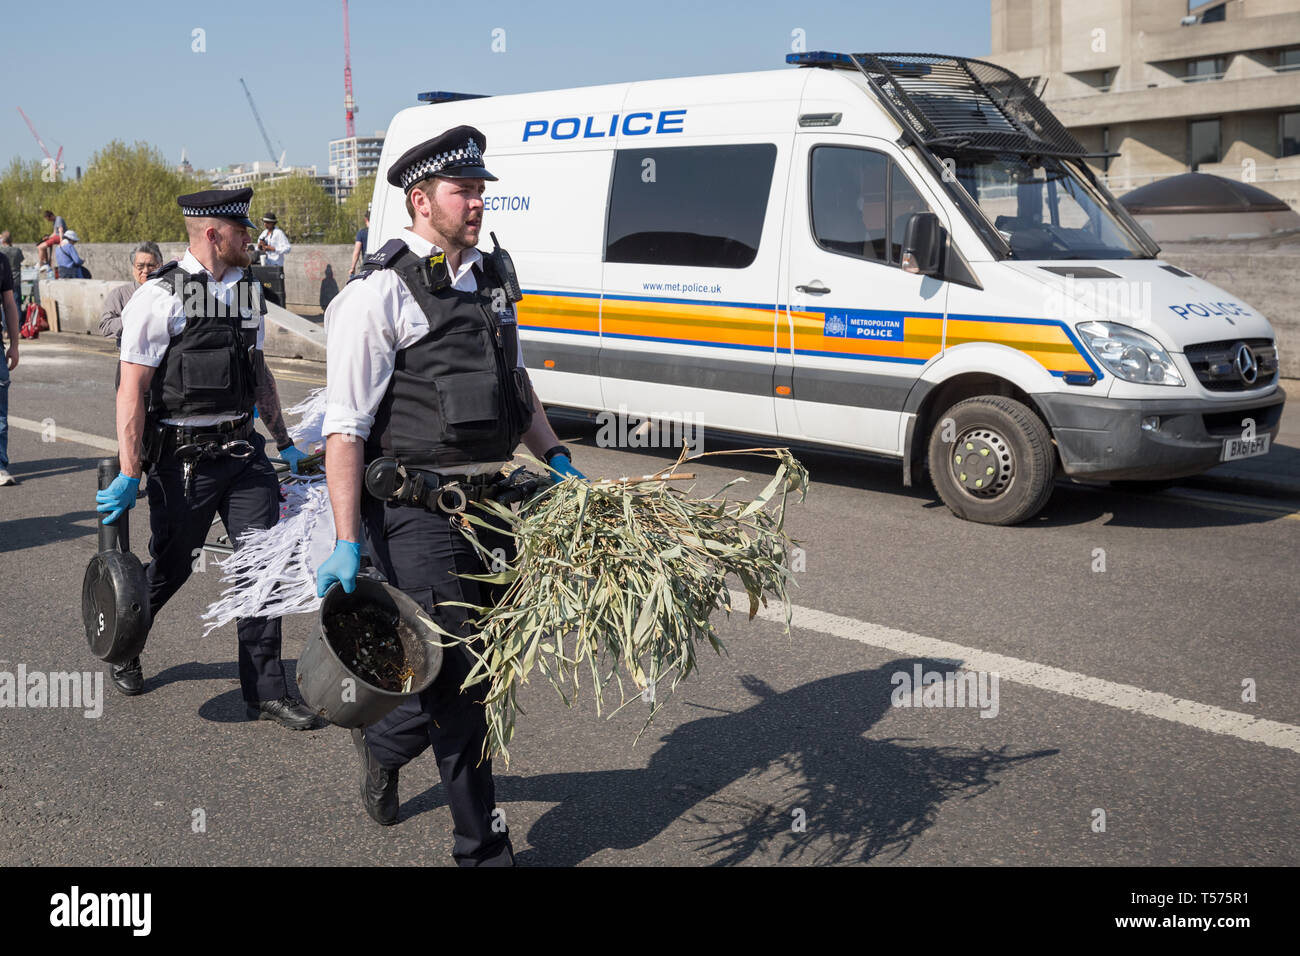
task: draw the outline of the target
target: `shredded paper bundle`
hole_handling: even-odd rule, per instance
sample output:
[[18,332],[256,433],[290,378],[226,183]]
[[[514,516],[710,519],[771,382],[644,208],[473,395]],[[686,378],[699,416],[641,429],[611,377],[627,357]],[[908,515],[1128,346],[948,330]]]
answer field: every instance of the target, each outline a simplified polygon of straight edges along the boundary
[[224,589],[220,598],[203,613],[202,619],[208,622],[204,637],[214,629],[243,617],[276,617],[319,610],[320,602],[316,595],[315,570],[331,555],[336,531],[324,476],[287,482],[281,486],[285,496],[280,521],[270,529],[249,531],[239,538],[239,548],[220,564]]
[[[783,528],[787,496],[795,490],[806,496],[807,470],[785,449],[747,449],[780,461],[775,476],[753,501],[729,501],[724,494],[744,478],[735,478],[710,498],[693,498],[661,479],[590,483],[570,478],[541,493],[517,513],[491,502],[485,506],[507,523],[519,549],[515,562],[499,573],[467,576],[484,582],[509,585],[497,606],[474,608],[483,644],[468,644],[477,661],[464,686],[488,681],[486,755],[509,757],[507,747],[514,732],[520,687],[537,667],[570,706],[577,697],[585,672],[599,713],[612,680],[618,686],[620,706],[669,679],[670,690],[697,668],[696,645],[706,641],[718,653],[724,649],[710,617],[715,610],[732,611],[727,578],[734,574],[748,594],[751,620],[770,595],[783,601],[789,632],[788,559],[792,542]],[[473,527],[487,527],[485,520],[466,511],[462,528],[488,560],[493,557],[478,541]],[[635,695],[625,695],[624,677],[636,687]]]

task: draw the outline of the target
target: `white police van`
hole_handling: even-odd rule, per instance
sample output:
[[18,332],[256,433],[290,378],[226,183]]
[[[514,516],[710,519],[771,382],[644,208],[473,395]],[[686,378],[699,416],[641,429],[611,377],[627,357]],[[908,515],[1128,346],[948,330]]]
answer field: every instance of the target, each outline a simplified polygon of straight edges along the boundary
[[515,260],[525,293],[519,312],[525,354],[539,393],[548,405],[661,418],[685,415],[708,427],[901,458],[906,486],[929,472],[942,500],[961,518],[1001,525],[1027,520],[1047,503],[1056,474],[1154,485],[1269,450],[1284,404],[1273,332],[1265,318],[1245,303],[1158,258],[1158,247],[1099,183],[1084,161],[1087,152],[1018,77],[991,63],[942,55],[817,53],[787,56],[800,69],[640,82],[487,98],[435,93],[395,117],[387,133],[373,205],[371,251],[407,225],[402,192],[387,185],[382,172],[406,149],[456,124],[472,124],[486,133],[488,166],[501,181],[487,184],[484,234],[494,230]]

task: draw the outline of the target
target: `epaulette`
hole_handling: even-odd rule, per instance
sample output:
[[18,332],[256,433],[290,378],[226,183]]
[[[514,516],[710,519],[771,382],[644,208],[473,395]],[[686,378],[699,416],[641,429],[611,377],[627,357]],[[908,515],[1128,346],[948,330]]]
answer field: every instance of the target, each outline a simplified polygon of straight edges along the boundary
[[398,237],[390,240],[374,253],[367,256],[362,260],[361,271],[349,278],[349,282],[364,278],[373,272],[391,267],[396,260],[407,248],[405,242]]
[[173,270],[179,268],[179,260],[171,260],[148,275],[147,279],[153,279],[162,277]]

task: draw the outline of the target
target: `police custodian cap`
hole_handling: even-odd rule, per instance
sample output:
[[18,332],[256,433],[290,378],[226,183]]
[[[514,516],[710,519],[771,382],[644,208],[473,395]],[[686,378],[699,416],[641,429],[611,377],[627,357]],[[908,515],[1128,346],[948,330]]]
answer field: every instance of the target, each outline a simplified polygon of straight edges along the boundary
[[486,150],[486,136],[472,126],[458,126],[413,147],[401,155],[388,170],[387,181],[407,192],[417,183],[434,176],[491,180],[498,180],[483,165],[483,155]]
[[177,202],[184,216],[191,217],[210,217],[230,219],[246,227],[253,228],[253,224],[248,218],[248,212],[253,193],[251,187],[234,190],[209,190],[178,197]]

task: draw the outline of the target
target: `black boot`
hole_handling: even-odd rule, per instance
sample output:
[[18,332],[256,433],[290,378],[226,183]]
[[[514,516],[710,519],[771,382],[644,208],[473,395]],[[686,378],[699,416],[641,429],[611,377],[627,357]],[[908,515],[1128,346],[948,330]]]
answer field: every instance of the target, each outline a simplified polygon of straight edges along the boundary
[[362,762],[361,785],[361,796],[367,812],[378,823],[385,826],[396,824],[399,804],[398,793],[399,770],[383,768],[370,752],[362,729],[354,728],[351,732],[353,742]]
[[297,730],[315,729],[322,725],[317,715],[302,703],[289,696],[285,696],[277,700],[263,701],[256,703],[246,702],[246,714],[250,720],[264,719],[273,720],[290,729]]
[[136,696],[143,692],[144,683],[141,662],[138,656],[123,664],[110,666],[110,679],[113,686],[120,692],[126,696]]

